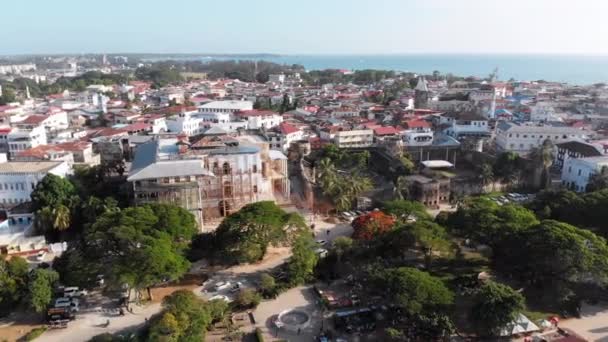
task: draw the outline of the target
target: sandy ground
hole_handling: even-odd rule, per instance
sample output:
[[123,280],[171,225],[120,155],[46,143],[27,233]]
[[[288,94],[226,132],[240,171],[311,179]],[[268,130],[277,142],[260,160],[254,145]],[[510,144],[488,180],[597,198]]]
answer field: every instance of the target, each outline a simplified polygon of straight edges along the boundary
[[568,328],[574,331],[590,341],[608,342],[608,305],[597,306],[593,305],[583,304],[581,308],[581,319],[567,319],[560,322],[559,326]]
[[[314,337],[318,335],[321,329],[321,323],[323,320],[323,313],[321,310],[321,306],[316,303],[317,298],[312,291],[311,287],[297,287],[287,291],[271,301],[262,302],[253,313],[256,320],[256,327],[259,327],[263,332],[267,341],[273,341],[276,339],[284,339],[293,342],[313,341]],[[273,322],[277,315],[281,312],[288,309],[295,309],[303,311],[310,315],[310,325],[301,330],[299,335],[295,332],[290,332],[284,329],[277,329]]]
[[[133,314],[127,312],[125,316],[121,316],[104,312],[92,312],[80,315],[76,320],[71,322],[68,328],[51,330],[47,331],[39,338],[35,341],[48,342],[87,341],[97,335],[104,333],[115,333],[123,330],[136,329],[144,324],[146,319],[159,312],[162,309],[160,303],[153,303],[144,307],[133,306]],[[107,328],[102,326],[109,320],[110,324]]]

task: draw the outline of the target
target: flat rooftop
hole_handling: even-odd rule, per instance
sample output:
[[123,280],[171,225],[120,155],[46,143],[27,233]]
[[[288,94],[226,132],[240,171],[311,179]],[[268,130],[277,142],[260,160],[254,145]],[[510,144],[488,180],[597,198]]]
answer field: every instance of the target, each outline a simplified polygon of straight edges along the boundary
[[47,172],[51,170],[59,165],[64,162],[54,161],[48,161],[26,162],[20,162],[16,161],[14,162],[8,162],[0,163],[0,173],[36,173]]

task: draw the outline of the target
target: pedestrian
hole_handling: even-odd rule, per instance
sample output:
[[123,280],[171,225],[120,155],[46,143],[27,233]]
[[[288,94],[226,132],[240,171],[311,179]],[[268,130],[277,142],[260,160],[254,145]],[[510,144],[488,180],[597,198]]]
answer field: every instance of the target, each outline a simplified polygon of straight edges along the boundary
[[301,331],[301,328],[298,328],[297,335],[300,335]]
[[329,237],[330,232],[329,228],[326,232],[326,233]]

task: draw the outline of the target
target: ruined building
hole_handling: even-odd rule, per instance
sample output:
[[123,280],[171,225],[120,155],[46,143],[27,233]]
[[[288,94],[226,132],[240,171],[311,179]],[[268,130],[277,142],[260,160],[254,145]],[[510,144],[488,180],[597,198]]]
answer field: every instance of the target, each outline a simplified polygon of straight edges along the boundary
[[274,200],[279,204],[289,202],[290,192],[286,156],[278,151],[270,150],[267,143],[245,143],[229,136],[208,136],[191,143],[186,137],[153,140],[138,147],[127,181],[132,182],[136,204],[153,202],[172,203],[181,206],[194,214],[199,222],[202,230],[213,226],[225,216],[238,210],[246,204],[266,200]]

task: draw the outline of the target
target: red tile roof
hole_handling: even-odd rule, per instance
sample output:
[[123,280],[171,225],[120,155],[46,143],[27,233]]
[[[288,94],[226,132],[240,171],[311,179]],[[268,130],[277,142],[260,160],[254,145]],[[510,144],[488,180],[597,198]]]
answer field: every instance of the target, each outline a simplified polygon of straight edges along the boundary
[[410,120],[405,122],[405,125],[409,128],[411,129],[416,128],[429,128],[431,127],[429,123],[428,122],[424,120],[414,119],[415,120]]
[[31,115],[22,121],[15,123],[18,124],[29,124],[36,125],[42,123],[44,120],[48,118],[48,116],[35,114],[36,115]]
[[279,126],[281,133],[285,135],[297,132],[300,130],[298,128],[288,123],[282,122]]
[[400,132],[398,130],[391,126],[387,126],[383,127],[380,127],[374,128],[374,134],[378,136],[393,135],[397,134]]

